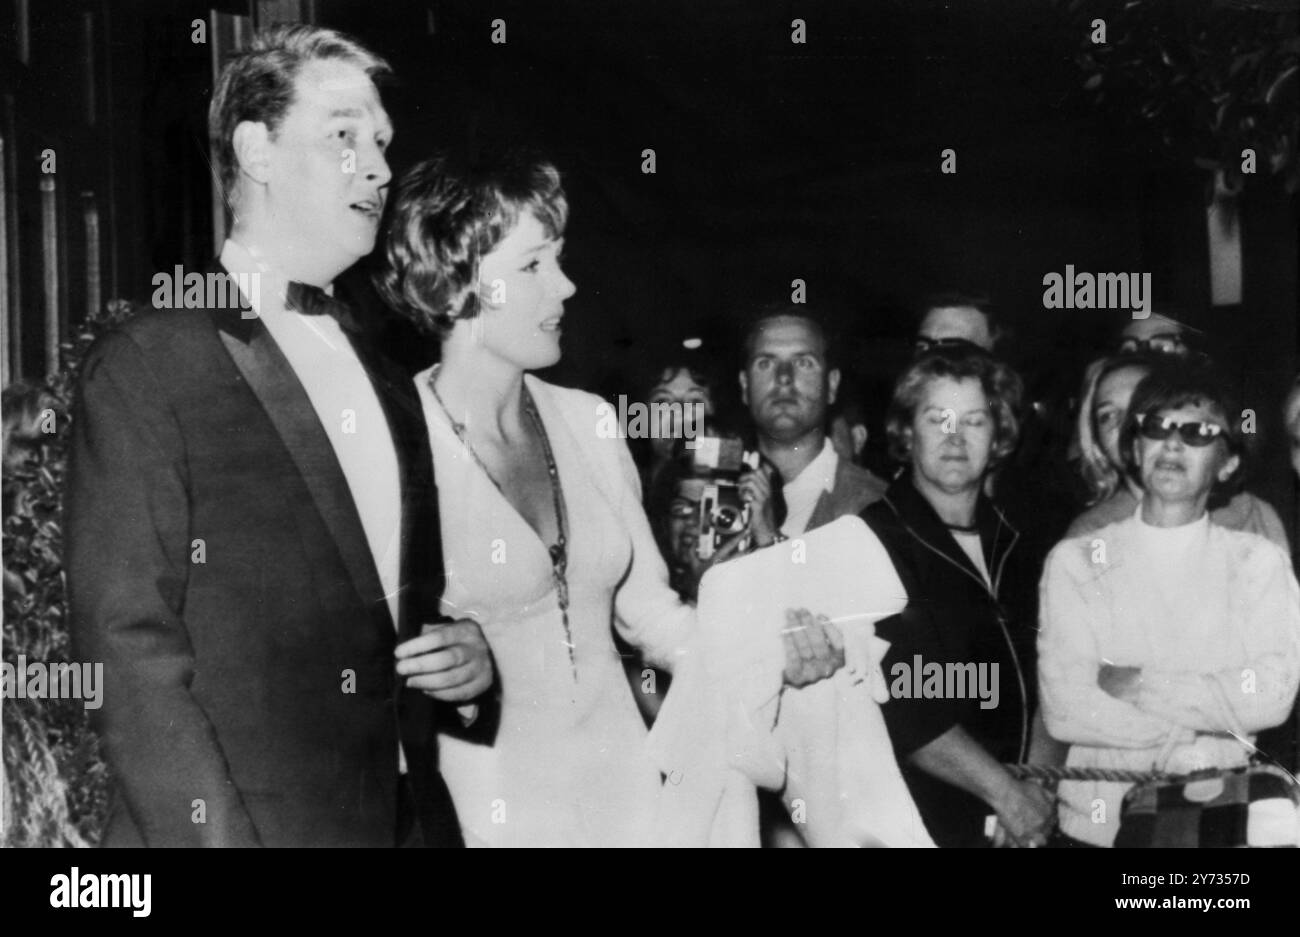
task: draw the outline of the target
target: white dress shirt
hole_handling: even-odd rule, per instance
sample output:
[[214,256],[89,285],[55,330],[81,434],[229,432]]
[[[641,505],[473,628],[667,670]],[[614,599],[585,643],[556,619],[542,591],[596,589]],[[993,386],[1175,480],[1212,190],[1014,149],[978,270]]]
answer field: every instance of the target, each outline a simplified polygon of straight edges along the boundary
[[821,452],[794,478],[783,485],[782,491],[787,510],[786,519],[780,530],[786,537],[795,537],[804,533],[822,494],[833,490],[838,464],[838,456],[829,440],[823,439]]
[[259,287],[246,299],[262,320],[301,383],[327,435],[350,490],[396,627],[400,574],[401,491],[399,465],[387,418],[369,377],[337,321],[328,315],[307,316],[286,308],[285,295],[288,281],[233,240],[226,240],[219,260],[231,274],[259,273]]

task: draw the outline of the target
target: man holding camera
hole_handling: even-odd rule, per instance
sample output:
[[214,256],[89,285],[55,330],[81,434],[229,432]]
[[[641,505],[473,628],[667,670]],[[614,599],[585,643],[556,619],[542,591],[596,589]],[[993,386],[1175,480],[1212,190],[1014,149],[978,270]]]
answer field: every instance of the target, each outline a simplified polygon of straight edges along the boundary
[[779,472],[787,517],[777,530],[771,506],[771,480],[763,471],[748,474],[742,481],[742,492],[755,507],[751,529],[757,546],[765,546],[782,537],[795,537],[847,515],[855,515],[882,497],[887,486],[871,472],[839,457],[826,437],[827,408],[836,401],[841,371],[832,365],[827,331],[817,317],[800,306],[792,305],[765,312],[753,323],[745,339],[744,368],[739,375],[742,398],[753,418],[760,454]]
[[[801,306],[791,305],[763,311],[754,321],[745,338],[744,367],[739,376],[742,399],[752,417],[763,466],[740,477],[740,494],[751,506],[750,534],[757,548],[800,535],[849,514],[855,515],[882,497],[887,486],[873,474],[838,456],[827,435],[828,409],[835,401],[842,375],[829,361],[830,341],[821,320]],[[798,848],[805,845],[777,796],[760,796],[761,825],[764,844],[779,848]],[[785,513],[778,527],[771,470],[779,474]]]

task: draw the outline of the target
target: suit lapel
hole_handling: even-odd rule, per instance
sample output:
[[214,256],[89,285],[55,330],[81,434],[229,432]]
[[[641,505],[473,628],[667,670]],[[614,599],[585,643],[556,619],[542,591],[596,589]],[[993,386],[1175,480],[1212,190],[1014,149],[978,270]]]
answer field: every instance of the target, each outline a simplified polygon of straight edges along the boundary
[[806,532],[814,530],[824,525],[834,518],[835,512],[835,507],[832,503],[834,495],[833,491],[823,491],[819,496],[806,527]]
[[383,589],[356,506],[336,454],[304,388],[260,318],[242,318],[239,310],[212,310],[224,347],[269,417],[294,462],[340,554],[351,579],[367,607],[379,606],[384,618],[392,625]]
[[[836,520],[844,514],[857,512],[852,504],[853,491],[851,482],[847,477],[847,463],[842,459],[838,459],[831,490],[824,491],[820,494],[808,523],[806,530],[810,531]],[[830,447],[831,443],[828,437],[823,444]]]

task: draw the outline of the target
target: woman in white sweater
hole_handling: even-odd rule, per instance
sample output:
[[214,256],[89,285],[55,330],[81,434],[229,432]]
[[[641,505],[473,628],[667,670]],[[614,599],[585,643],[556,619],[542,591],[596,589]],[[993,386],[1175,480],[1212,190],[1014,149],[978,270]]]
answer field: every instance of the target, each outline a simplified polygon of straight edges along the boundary
[[[1067,766],[1182,772],[1247,763],[1255,734],[1286,719],[1300,683],[1300,592],[1285,552],[1262,536],[1209,524],[1206,506],[1213,487],[1229,484],[1241,468],[1242,436],[1233,415],[1240,412],[1220,379],[1204,365],[1173,361],[1154,370],[1135,390],[1120,444],[1129,471],[1140,480],[1144,495],[1133,516],[1058,545],[1049,556],[1042,583],[1039,655],[1041,710],[1050,735],[1070,745]],[[1119,825],[1121,802],[1129,783],[1062,782],[1060,824],[1063,835],[1090,845],[1112,846]]]

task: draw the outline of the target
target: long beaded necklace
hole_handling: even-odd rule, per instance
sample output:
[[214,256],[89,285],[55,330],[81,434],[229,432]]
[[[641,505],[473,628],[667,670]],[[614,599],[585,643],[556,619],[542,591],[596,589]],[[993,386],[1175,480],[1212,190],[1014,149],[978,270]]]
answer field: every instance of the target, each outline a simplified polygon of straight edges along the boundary
[[[524,409],[533,423],[541,441],[546,462],[557,526],[557,542],[547,547],[552,566],[552,570],[567,648],[575,684],[578,679],[575,650],[568,613],[569,597],[567,578],[567,515],[562,488],[558,476],[558,469],[546,430],[531,394],[526,385],[521,385],[521,393]],[[432,394],[462,445],[505,500],[509,501],[502,488],[476,451],[468,437],[465,424],[455,420],[436,389],[436,381],[441,365],[437,364],[429,375],[428,384]]]

